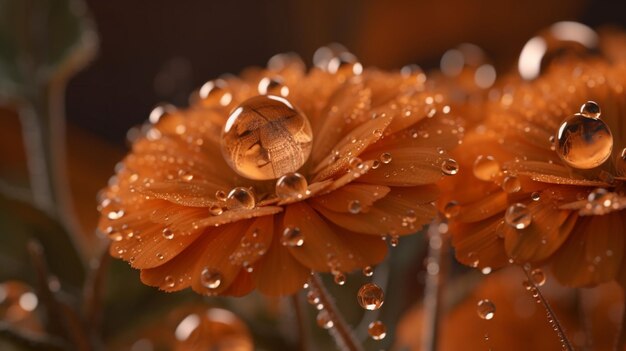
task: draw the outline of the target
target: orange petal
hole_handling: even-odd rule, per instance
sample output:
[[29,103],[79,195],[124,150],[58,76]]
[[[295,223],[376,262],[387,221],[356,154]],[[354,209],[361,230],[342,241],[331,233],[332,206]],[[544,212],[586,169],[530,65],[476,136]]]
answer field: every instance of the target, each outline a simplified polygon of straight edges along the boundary
[[621,268],[624,252],[624,238],[623,234],[626,230],[626,221],[623,214],[615,212],[607,215],[580,217],[576,225],[563,245],[555,254],[552,265],[552,270],[556,278],[565,285],[579,287],[599,284],[616,279]]
[[[391,161],[387,164],[381,162],[377,169],[373,169],[361,177],[361,182],[391,186],[410,186],[430,184],[436,183],[442,176],[441,164],[446,158],[439,154],[436,148],[409,148],[401,148],[389,149],[385,151],[391,155]],[[368,151],[362,155],[363,159],[373,160],[381,158],[381,153]]]
[[439,148],[444,150],[448,150],[458,146],[459,141],[463,135],[463,121],[457,118],[447,117],[441,117],[425,119],[413,127],[390,135],[385,135],[383,139],[370,147],[368,150],[383,152],[390,149],[411,147],[426,148]]
[[226,211],[219,215],[207,217],[191,223],[192,228],[200,228],[218,226],[235,222],[242,220],[271,215],[281,212],[284,208],[273,206],[265,206],[263,207],[258,207],[248,210],[232,210]]
[[484,267],[497,268],[505,266],[508,261],[504,248],[504,241],[498,237],[497,232],[504,224],[502,219],[498,215],[493,217],[479,222],[466,224],[455,222],[450,225],[450,231],[452,234],[452,242],[455,249],[455,255],[458,261],[469,266],[484,268]]
[[500,190],[492,194],[487,195],[482,199],[472,203],[464,204],[461,208],[459,216],[455,219],[461,222],[475,222],[483,220],[503,211],[507,208],[507,194]]
[[526,175],[530,177],[534,180],[540,182],[556,184],[578,185],[585,186],[607,186],[607,184],[603,182],[584,179],[582,176],[561,165],[554,163],[531,161],[523,161],[521,162],[514,162],[506,164],[505,169],[507,169],[521,175]]
[[390,190],[388,187],[384,186],[364,184],[355,183],[351,183],[329,193],[321,196],[316,197],[310,200],[310,202],[316,202],[328,209],[337,212],[349,212],[349,205],[354,201],[358,201],[360,205],[360,211],[366,213],[374,202],[382,198],[388,194]]
[[216,184],[206,181],[189,181],[189,182],[173,180],[174,181],[159,181],[139,186],[133,187],[136,191],[144,195],[159,199],[163,199],[182,206],[199,207],[209,207],[220,202],[215,197],[216,192],[225,188],[220,184]]

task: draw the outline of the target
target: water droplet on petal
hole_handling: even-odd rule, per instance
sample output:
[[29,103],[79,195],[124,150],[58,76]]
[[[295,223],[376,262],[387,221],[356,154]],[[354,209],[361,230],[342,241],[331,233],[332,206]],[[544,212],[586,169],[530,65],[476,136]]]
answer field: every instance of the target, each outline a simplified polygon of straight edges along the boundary
[[371,322],[368,326],[368,333],[373,340],[381,340],[385,338],[386,336],[386,327],[384,323],[380,321],[373,321],[375,322]]
[[226,205],[229,210],[249,209],[253,209],[255,206],[255,200],[254,196],[251,191],[246,188],[242,187],[236,187],[230,191],[227,197],[226,201]]
[[348,211],[353,214],[357,214],[360,213],[361,209],[361,204],[359,200],[353,200],[349,202],[348,207]]
[[218,271],[212,270],[208,268],[204,268],[201,273],[200,281],[203,286],[208,289],[217,289],[221,285],[222,281],[222,276]]
[[169,228],[164,228],[162,232],[164,238],[170,240],[172,240],[174,237],[174,232]]
[[209,213],[215,216],[220,215],[223,213],[223,209],[222,206],[215,204],[209,207]]
[[442,162],[441,166],[442,172],[445,175],[450,176],[454,175],[458,173],[459,169],[458,163],[453,159],[447,159]]
[[607,124],[600,119],[587,117],[581,114],[575,114],[564,121],[560,126],[556,135],[556,152],[561,159],[570,166],[579,169],[589,169],[597,167],[603,163],[610,157],[613,146],[613,136]]
[[546,281],[546,278],[545,273],[540,269],[539,268],[532,270],[530,273],[531,278],[534,284],[539,287],[544,285]]
[[222,134],[221,147],[223,156],[232,169],[245,178],[258,180],[275,179],[287,173],[297,171],[307,160],[311,151],[313,135],[308,118],[284,98],[270,95],[253,97],[245,101],[232,112],[225,124]]
[[595,102],[591,101],[588,101],[580,107],[580,114],[581,114],[586,117],[591,118],[599,118],[601,114],[601,110],[599,105]]
[[507,208],[505,215],[505,222],[509,225],[517,229],[525,229],[531,224],[532,220],[532,216],[525,204],[519,203],[515,203]]
[[453,218],[459,215],[460,213],[461,208],[457,201],[451,201],[445,204],[443,212],[445,217],[449,219]]
[[298,227],[288,227],[283,230],[283,234],[281,238],[281,243],[283,246],[296,247],[301,247],[304,243],[304,237],[301,231]]
[[164,278],[165,285],[170,288],[173,288],[175,286],[176,282],[174,278],[171,276],[169,275]]
[[521,183],[517,177],[515,176],[509,176],[505,177],[502,183],[502,188],[505,192],[509,193],[513,193],[517,192],[521,190]]
[[305,195],[307,191],[308,185],[306,178],[300,174],[291,172],[284,175],[277,180],[276,185],[276,194],[279,198],[284,199],[291,199],[296,198],[301,199]]
[[473,173],[475,177],[481,180],[489,181],[499,174],[500,170],[500,164],[492,156],[488,156],[480,155],[476,159],[473,166]]
[[307,302],[312,305],[315,305],[319,303],[320,301],[319,295],[316,290],[311,290],[307,292]]
[[389,164],[392,160],[392,155],[389,153],[385,152],[380,155],[380,161],[384,164]]
[[541,198],[541,196],[539,192],[535,192],[531,193],[531,199],[534,201],[539,201]]
[[220,201],[226,201],[227,197],[227,195],[224,191],[220,190],[218,190],[215,195],[216,199]]
[[367,310],[377,310],[383,305],[384,301],[384,293],[382,289],[377,285],[373,283],[367,283],[362,285],[357,294],[357,298],[359,305],[363,308]]
[[495,306],[490,300],[486,299],[483,299],[478,302],[477,307],[477,312],[480,318],[487,320],[491,320],[495,315]]

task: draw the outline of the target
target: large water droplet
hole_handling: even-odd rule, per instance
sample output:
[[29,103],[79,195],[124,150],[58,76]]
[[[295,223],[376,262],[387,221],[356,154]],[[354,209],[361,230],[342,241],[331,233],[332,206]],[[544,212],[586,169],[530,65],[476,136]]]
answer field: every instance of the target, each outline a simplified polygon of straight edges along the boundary
[[373,340],[381,340],[385,338],[386,336],[386,327],[384,323],[380,321],[373,321],[375,322],[371,322],[368,326],[368,333]]
[[304,243],[304,237],[301,232],[301,230],[297,227],[288,227],[284,229],[283,234],[281,238],[281,243],[283,246],[296,247],[301,247]]
[[201,273],[200,281],[203,286],[208,289],[217,289],[221,284],[222,280],[222,276],[218,271],[212,270],[208,268],[204,268]]
[[357,294],[357,298],[359,305],[363,308],[367,310],[377,310],[383,305],[384,301],[384,293],[382,289],[377,285],[373,283],[365,283],[359,290]]
[[[613,146],[613,136],[607,124],[599,118],[593,118],[580,114],[575,114],[564,121],[559,128],[556,135],[556,152],[563,161],[572,167],[580,169],[589,169],[597,167],[603,163],[610,157]],[[581,109],[586,109],[584,108],[591,103],[586,103]],[[599,115],[599,106],[598,108],[598,117]]]
[[525,204],[519,203],[515,203],[507,208],[505,215],[505,222],[509,225],[517,229],[525,229],[531,224],[532,220],[532,216]]
[[445,175],[450,176],[454,175],[458,173],[459,169],[458,163],[453,159],[447,159],[442,162],[441,167],[442,173]]
[[500,164],[491,156],[487,156],[481,155],[476,158],[473,167],[473,173],[475,177],[481,180],[488,181],[492,180],[500,171]]
[[487,320],[491,320],[495,315],[495,311],[496,309],[494,304],[488,299],[483,299],[478,302],[477,307],[477,312],[480,318]]
[[307,193],[308,184],[305,177],[298,173],[291,172],[282,176],[277,180],[276,185],[276,194],[279,198],[284,199],[291,199],[296,198],[300,199]]
[[255,200],[254,196],[251,191],[243,187],[236,187],[230,191],[227,197],[226,201],[226,205],[229,210],[250,209],[255,208]]
[[232,112],[224,126],[221,144],[222,153],[230,167],[243,177],[257,180],[274,179],[287,173],[297,171],[307,160],[311,151],[313,135],[308,119],[285,99],[277,96],[258,96],[246,100]]

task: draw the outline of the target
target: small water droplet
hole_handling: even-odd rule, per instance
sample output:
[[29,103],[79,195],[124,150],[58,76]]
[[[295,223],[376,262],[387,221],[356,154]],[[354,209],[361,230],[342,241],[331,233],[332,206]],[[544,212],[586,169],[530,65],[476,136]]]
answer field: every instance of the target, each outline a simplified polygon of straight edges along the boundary
[[361,209],[361,204],[359,200],[353,200],[349,202],[348,207],[348,211],[353,214],[357,214],[360,213]]
[[488,299],[483,299],[478,302],[477,307],[477,312],[480,318],[487,320],[492,320],[495,315],[495,311],[496,309],[494,304]]
[[486,182],[491,180],[500,173],[500,164],[491,156],[487,156],[481,155],[476,158],[473,167],[473,173],[475,177]]
[[580,114],[586,117],[591,118],[599,118],[601,114],[601,110],[599,105],[596,102],[592,101],[588,101],[582,105],[580,109]]
[[389,240],[391,248],[392,247],[397,247],[399,243],[399,237],[396,235],[391,235]]
[[307,302],[312,305],[315,305],[321,302],[320,301],[319,295],[316,290],[311,290],[307,292]]
[[232,100],[232,95],[229,90],[228,84],[225,80],[221,79],[217,79],[206,82],[199,90],[199,95],[201,102],[204,106],[226,106],[230,104]]
[[340,272],[337,272],[333,274],[334,282],[338,285],[342,286],[344,285],[346,281],[346,275]]
[[362,285],[357,294],[357,298],[359,305],[363,308],[367,310],[377,310],[383,305],[384,301],[384,293],[382,289],[377,285],[373,283],[367,283]]
[[531,224],[532,220],[532,216],[525,204],[519,203],[515,203],[507,208],[505,215],[505,222],[509,225],[517,229],[525,229]]
[[517,192],[521,190],[521,183],[519,179],[515,176],[509,176],[505,177],[502,183],[502,188],[505,192],[509,193],[513,193]]
[[279,198],[284,199],[291,199],[296,198],[300,199],[306,194],[308,186],[306,179],[303,175],[294,172],[290,172],[282,176],[277,180],[276,185],[276,194]]
[[449,201],[444,207],[444,216],[449,219],[453,218],[459,215],[460,214],[461,208],[457,201]]
[[211,214],[215,216],[220,215],[223,213],[223,209],[222,206],[215,204],[211,205],[209,208],[210,215]]
[[281,243],[283,246],[296,247],[301,247],[304,243],[304,237],[301,231],[298,227],[287,227],[283,230],[283,234],[281,238]]
[[173,288],[175,286],[176,282],[174,278],[171,276],[169,275],[164,278],[165,285],[170,288]]
[[374,321],[369,324],[368,329],[368,333],[373,340],[381,340],[385,338],[386,336],[386,327],[384,323],[380,321]]
[[236,187],[230,191],[227,197],[226,201],[226,205],[229,210],[249,209],[253,209],[255,206],[255,200],[254,196],[251,191],[246,188],[242,187]]
[[459,169],[458,163],[453,159],[447,159],[443,161],[441,165],[441,169],[443,174],[449,176],[455,175],[458,173]]
[[373,275],[374,271],[374,269],[370,266],[365,266],[362,271],[363,275],[367,277],[371,277]]
[[539,287],[544,285],[546,281],[546,278],[545,273],[540,269],[539,268],[532,270],[530,273],[530,275],[534,284]]
[[389,153],[385,152],[380,155],[380,161],[384,164],[389,164],[392,160],[392,155]]
[[535,192],[531,193],[531,199],[534,201],[538,201],[542,198],[541,197],[539,192]]
[[171,229],[166,227],[166,228],[163,229],[162,233],[164,238],[170,240],[172,240],[174,237],[174,233]]
[[284,83],[283,78],[276,76],[272,77],[265,77],[260,80],[258,86],[258,91],[260,95],[273,95],[285,97],[289,96],[289,89]]
[[218,201],[226,201],[227,197],[227,193],[221,190],[217,190],[215,196]]
[[217,289],[221,285],[222,281],[222,276],[218,271],[212,270],[208,268],[204,268],[201,273],[200,281],[203,286],[208,289]]
[[329,312],[326,310],[320,310],[317,315],[316,319],[318,326],[324,329],[329,329],[333,327],[334,326],[334,322],[331,317]]
[[312,131],[307,117],[284,98],[269,95],[253,97],[245,101],[232,112],[225,124],[222,134],[221,147],[223,156],[232,169],[245,178],[258,180],[275,179],[287,173],[296,171],[304,164],[310,155],[313,137]]

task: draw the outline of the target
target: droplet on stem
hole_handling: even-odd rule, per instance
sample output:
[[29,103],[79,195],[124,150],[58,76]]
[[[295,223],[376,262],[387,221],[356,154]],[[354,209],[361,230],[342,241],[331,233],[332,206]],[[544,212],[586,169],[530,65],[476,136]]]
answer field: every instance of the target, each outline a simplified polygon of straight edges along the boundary
[[384,323],[380,321],[373,321],[375,322],[371,322],[368,326],[368,333],[373,340],[381,340],[385,338],[386,336],[386,327]]

